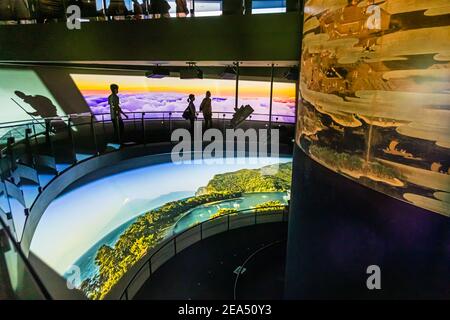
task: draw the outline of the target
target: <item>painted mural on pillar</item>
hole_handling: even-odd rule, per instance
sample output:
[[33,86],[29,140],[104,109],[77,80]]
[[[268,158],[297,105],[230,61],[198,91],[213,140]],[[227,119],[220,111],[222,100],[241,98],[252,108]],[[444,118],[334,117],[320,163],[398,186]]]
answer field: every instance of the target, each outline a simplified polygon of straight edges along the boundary
[[450,2],[446,0],[417,0],[413,1],[395,0],[378,1],[344,0],[307,0],[304,7],[303,43],[301,59],[300,93],[296,141],[299,146],[317,162],[364,185],[394,197],[445,216],[450,216]]

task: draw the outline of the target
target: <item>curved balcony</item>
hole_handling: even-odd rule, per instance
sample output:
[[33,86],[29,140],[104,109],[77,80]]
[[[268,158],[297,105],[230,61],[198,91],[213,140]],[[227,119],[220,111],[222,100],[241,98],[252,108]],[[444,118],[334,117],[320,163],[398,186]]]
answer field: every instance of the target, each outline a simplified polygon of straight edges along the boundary
[[[8,130],[0,140],[3,146],[1,160],[2,194],[12,198],[19,204],[12,207],[6,200],[2,208],[3,214],[7,220],[12,220],[12,209],[19,210],[22,206],[26,220],[37,203],[37,198],[47,187],[49,183],[74,166],[88,159],[112,152],[122,147],[129,147],[139,145],[144,147],[153,143],[170,143],[171,133],[178,128],[188,128],[189,124],[181,118],[181,112],[147,112],[143,113],[128,113],[129,118],[125,122],[125,132],[121,146],[115,137],[109,115],[99,115],[81,114],[51,119],[37,120],[29,122],[23,121],[8,123],[0,128]],[[293,129],[291,123],[279,123],[277,119],[286,119],[273,114],[273,127],[282,128],[281,141],[288,144]],[[214,126],[225,133],[226,128],[230,127],[232,113],[215,113],[213,117]],[[250,120],[242,127],[266,128],[268,124],[264,121],[254,121]],[[18,242],[22,240],[21,230],[13,225],[13,229],[16,229]],[[17,223],[20,227],[25,225],[25,220]],[[268,117],[256,114],[252,117]],[[168,151],[167,147],[159,150]]]
[[[129,118],[125,122],[125,133],[122,146],[115,141],[111,120],[105,115],[72,115],[55,119],[46,119],[29,122],[22,121],[4,125],[9,130],[5,135],[1,161],[2,177],[2,218],[8,225],[9,230],[13,231],[15,239],[20,244],[25,255],[29,255],[40,275],[47,273],[41,268],[42,261],[35,259],[30,251],[30,245],[41,218],[53,200],[76,181],[81,181],[90,174],[96,174],[101,171],[111,172],[110,167],[114,166],[116,171],[126,170],[151,163],[160,163],[166,161],[170,155],[148,156],[152,154],[170,151],[172,147],[170,136],[175,129],[189,126],[176,112],[166,113],[150,113],[128,114]],[[276,122],[278,116],[273,115],[272,128],[282,128],[281,140],[283,144],[280,152],[289,152],[292,135],[288,132],[293,130],[291,123]],[[214,116],[214,125],[223,132],[230,126],[231,114],[221,113]],[[61,278],[56,289],[52,283],[49,289],[51,297],[74,298],[61,291]],[[245,128],[252,127],[267,128],[268,123],[260,120],[249,120],[241,125]],[[248,224],[242,217],[229,216],[230,224],[229,229],[240,225],[244,226]],[[267,217],[263,214],[251,216],[254,223],[267,222],[278,215]],[[180,242],[188,233],[172,237],[172,243]],[[124,298],[115,291],[106,296],[110,298]],[[46,286],[55,280],[42,279]],[[210,230],[211,234],[219,232],[221,227]],[[193,229],[193,234],[188,241],[198,238]],[[136,289],[134,282],[128,287]],[[241,212],[250,214],[251,210]]]

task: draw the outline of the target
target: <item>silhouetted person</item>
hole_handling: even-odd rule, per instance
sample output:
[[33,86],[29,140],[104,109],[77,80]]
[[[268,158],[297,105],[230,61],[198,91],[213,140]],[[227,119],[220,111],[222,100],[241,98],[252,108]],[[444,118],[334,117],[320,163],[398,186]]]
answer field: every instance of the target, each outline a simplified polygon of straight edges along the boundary
[[187,7],[187,1],[185,0],[176,0],[176,13],[177,17],[186,17],[189,12],[188,8]]
[[20,91],[15,91],[15,94],[34,109],[37,111],[33,112],[29,112],[30,115],[35,116],[39,116],[43,118],[58,117],[57,111],[56,107],[50,99],[44,96],[40,95],[31,96],[24,93]]
[[134,18],[137,20],[141,19],[144,13],[142,6],[137,0],[133,0],[133,4]]
[[253,3],[252,5],[252,0],[244,0],[244,11],[245,15],[251,15],[252,13],[252,9]]
[[0,0],[0,20],[23,20],[30,19],[30,12],[29,5],[27,0]]
[[67,7],[71,6],[72,5],[76,5],[80,8],[81,12],[81,16],[86,18],[95,17],[99,15],[99,13],[97,10],[96,2],[95,1],[87,0],[66,0],[66,3]]
[[184,112],[183,117],[188,120],[190,121],[190,130],[192,134],[194,132],[194,128],[195,120],[197,119],[196,114],[196,109],[194,103],[195,99],[195,95],[194,94],[190,94],[188,100],[188,106]]
[[150,11],[153,17],[154,18],[158,18],[163,17],[167,18],[171,16],[170,15],[169,11],[171,8],[167,1],[163,0],[151,0],[151,4]]
[[59,0],[36,0],[37,22],[39,23],[43,23],[47,22],[51,20],[65,20],[65,10],[63,2]]
[[122,144],[123,137],[124,131],[124,123],[121,117],[121,113],[127,118],[129,117],[124,113],[120,107],[120,100],[118,95],[118,91],[119,87],[115,84],[111,84],[110,88],[111,90],[111,94],[108,98],[108,102],[110,106],[110,110],[111,120],[113,124],[115,138],[118,143]]
[[211,128],[212,128],[212,111],[211,98],[211,94],[209,90],[208,92],[207,90],[206,95],[202,102],[200,106],[200,110],[203,114],[205,121],[205,130]]
[[107,14],[111,16],[125,16],[128,14],[128,10],[124,2],[124,0],[110,0],[110,3],[107,10]]

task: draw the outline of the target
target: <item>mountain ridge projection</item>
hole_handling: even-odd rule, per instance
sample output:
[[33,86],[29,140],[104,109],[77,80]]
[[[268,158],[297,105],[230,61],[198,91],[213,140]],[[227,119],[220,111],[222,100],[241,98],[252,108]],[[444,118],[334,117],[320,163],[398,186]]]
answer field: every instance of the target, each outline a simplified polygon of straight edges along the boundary
[[214,175],[212,179],[208,182],[207,186],[201,187],[196,191],[196,196],[219,192],[240,192],[244,193],[259,192],[280,192],[289,190],[291,184],[292,162],[284,163],[266,166],[259,169],[242,169],[237,171]]
[[[200,188],[201,192],[192,197],[169,202],[138,217],[120,236],[114,246],[102,245],[97,252],[95,262],[98,267],[98,274],[83,281],[80,289],[91,299],[104,299],[111,289],[129,269],[133,265],[165,238],[167,231],[184,213],[200,205],[224,200],[240,198],[244,192],[265,192],[286,191],[290,189],[291,171],[292,162],[266,166],[259,169],[246,169],[215,175],[205,187]],[[264,174],[270,171],[271,175]]]

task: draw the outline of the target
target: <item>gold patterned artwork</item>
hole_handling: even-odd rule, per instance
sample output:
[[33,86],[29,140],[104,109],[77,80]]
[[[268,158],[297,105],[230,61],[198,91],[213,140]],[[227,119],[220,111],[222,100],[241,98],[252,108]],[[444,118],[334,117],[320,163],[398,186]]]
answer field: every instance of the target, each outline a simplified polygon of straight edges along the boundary
[[305,3],[301,65],[299,110],[296,142],[315,161],[366,186],[426,209],[450,217],[450,0],[394,0],[378,1],[344,0],[310,0]]

